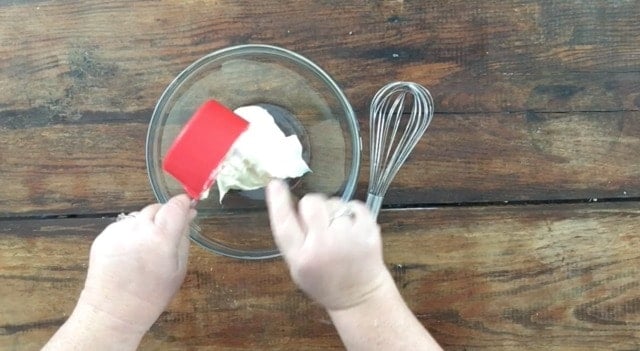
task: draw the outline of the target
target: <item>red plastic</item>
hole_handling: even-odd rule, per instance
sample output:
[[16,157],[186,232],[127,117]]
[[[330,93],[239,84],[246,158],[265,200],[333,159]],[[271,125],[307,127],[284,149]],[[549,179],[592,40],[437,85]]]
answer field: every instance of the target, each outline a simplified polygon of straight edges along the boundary
[[191,198],[198,199],[204,191],[211,187],[214,181],[214,173],[236,140],[248,127],[248,122],[221,104],[213,100],[209,100],[204,103],[194,114],[181,131],[169,149],[163,161],[163,169],[177,179]]

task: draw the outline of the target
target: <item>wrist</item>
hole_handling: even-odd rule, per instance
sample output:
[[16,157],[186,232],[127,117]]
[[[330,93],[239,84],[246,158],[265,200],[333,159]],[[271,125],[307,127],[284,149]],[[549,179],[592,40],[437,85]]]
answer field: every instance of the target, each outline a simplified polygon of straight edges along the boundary
[[335,315],[357,315],[364,311],[377,310],[376,306],[378,307],[392,303],[396,303],[399,299],[401,300],[400,296],[393,279],[387,270],[385,268],[376,279],[377,280],[371,282],[371,286],[362,294],[356,302],[349,305],[335,308],[327,307],[327,311],[332,318]]
[[348,350],[409,350],[413,351],[424,350],[442,350],[424,327],[416,318],[405,303],[391,276],[387,270],[383,284],[365,300],[361,303],[345,309],[337,310],[328,310],[329,315]]
[[145,300],[136,295],[129,292],[125,289],[117,289],[111,286],[104,286],[100,284],[90,284],[87,282],[80,296],[78,303],[86,311],[88,306],[97,318],[107,321],[110,326],[123,329],[136,331],[140,333],[144,333],[153,325],[160,315],[164,308],[160,306],[152,297]]
[[144,335],[148,330],[147,325],[136,325],[121,319],[101,308],[102,307],[84,300],[82,294],[70,318],[74,325],[97,337],[104,338],[114,344],[121,345],[123,349],[128,349],[135,350]]
[[71,350],[116,351],[121,351],[136,350],[146,330],[128,324],[116,318],[88,303],[79,301],[71,315],[63,325],[42,349],[44,351]]
[[117,318],[96,306],[79,302],[72,315],[77,317],[88,325],[90,323],[94,326],[93,329],[110,333],[124,335],[128,337],[142,337],[148,329],[141,326],[133,325]]

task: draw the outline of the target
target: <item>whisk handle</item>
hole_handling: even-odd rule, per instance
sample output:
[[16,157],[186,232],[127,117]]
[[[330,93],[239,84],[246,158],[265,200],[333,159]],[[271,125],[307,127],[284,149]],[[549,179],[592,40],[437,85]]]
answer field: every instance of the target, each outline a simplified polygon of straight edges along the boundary
[[366,201],[366,205],[372,214],[374,219],[376,219],[379,213],[383,200],[384,196],[378,195],[376,195],[372,193],[368,193]]

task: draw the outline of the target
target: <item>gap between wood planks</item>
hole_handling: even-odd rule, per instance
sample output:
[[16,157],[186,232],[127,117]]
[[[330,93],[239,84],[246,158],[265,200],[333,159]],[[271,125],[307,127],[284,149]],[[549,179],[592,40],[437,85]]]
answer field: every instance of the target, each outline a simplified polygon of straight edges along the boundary
[[[501,207],[510,206],[558,205],[565,204],[607,203],[615,203],[638,202],[640,205],[640,197],[628,197],[624,198],[593,198],[579,199],[535,200],[518,200],[461,202],[447,203],[416,203],[392,205],[383,205],[382,210],[430,209],[458,207],[459,208],[499,206]],[[98,212],[100,213],[80,214],[50,215],[30,215],[22,216],[0,217],[0,223],[19,220],[39,220],[62,219],[72,218],[83,219],[104,219],[115,218],[122,212]]]
[[538,200],[520,200],[488,201],[461,202],[443,203],[417,203],[409,204],[387,205],[383,205],[382,209],[409,209],[432,208],[459,207],[471,207],[494,206],[514,206],[537,205],[547,205],[571,204],[594,203],[606,203],[629,202],[640,202],[640,197],[627,197],[623,198],[595,198],[573,199],[560,199]]

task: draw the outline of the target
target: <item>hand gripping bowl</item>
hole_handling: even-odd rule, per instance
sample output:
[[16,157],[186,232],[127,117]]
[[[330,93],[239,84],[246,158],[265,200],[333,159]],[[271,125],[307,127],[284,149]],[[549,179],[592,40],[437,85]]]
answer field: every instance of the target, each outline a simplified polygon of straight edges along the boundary
[[[361,141],[356,117],[350,104],[336,83],[321,69],[308,59],[288,50],[268,45],[241,45],[227,48],[214,52],[196,61],[179,74],[163,93],[156,106],[149,125],[146,146],[147,170],[153,192],[159,202],[164,203],[171,197],[184,192],[182,186],[173,178],[162,170],[162,162],[170,146],[185,124],[203,102],[210,99],[218,101],[232,110],[243,106],[260,105],[273,115],[275,122],[286,135],[296,134],[303,147],[303,157],[313,171],[297,179],[288,180],[293,193],[298,197],[314,192],[337,196],[348,202],[353,196],[358,178],[361,148]],[[279,256],[270,229],[263,189],[248,191],[231,191],[220,204],[217,188],[214,184],[208,198],[198,202],[198,215],[190,229],[191,238],[204,248],[218,254],[243,259],[265,259]]]

